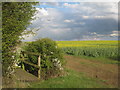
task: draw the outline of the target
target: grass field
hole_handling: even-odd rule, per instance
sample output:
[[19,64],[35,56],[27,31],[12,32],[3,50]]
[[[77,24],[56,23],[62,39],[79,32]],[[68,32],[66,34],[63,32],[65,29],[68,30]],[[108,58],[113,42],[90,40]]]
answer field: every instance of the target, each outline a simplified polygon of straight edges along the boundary
[[100,80],[96,80],[95,78],[90,78],[84,75],[84,73],[79,73],[73,70],[68,69],[68,70],[65,71],[69,74],[68,75],[56,78],[48,79],[50,80],[43,81],[39,83],[30,84],[29,88],[107,88],[110,86],[102,84],[104,81]]

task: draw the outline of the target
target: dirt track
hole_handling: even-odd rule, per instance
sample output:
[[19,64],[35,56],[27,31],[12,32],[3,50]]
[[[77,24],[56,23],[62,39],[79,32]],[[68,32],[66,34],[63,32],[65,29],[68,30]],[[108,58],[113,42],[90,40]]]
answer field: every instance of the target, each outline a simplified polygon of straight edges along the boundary
[[[96,78],[103,81],[103,83],[109,85],[113,87],[118,87],[118,65],[112,64],[105,64],[96,60],[91,60],[81,59],[80,57],[70,56],[64,56],[67,61],[66,67],[69,68],[78,72],[82,72],[86,74],[89,78],[90,77]],[[20,81],[24,82],[28,82],[39,81],[38,78],[31,74],[27,73],[28,72],[21,70],[23,69],[16,69],[15,74],[16,78]]]
[[80,59],[79,57],[69,56],[64,56],[67,61],[66,67],[79,72],[83,72],[88,76],[92,77],[97,78],[104,81],[105,84],[111,85],[115,87],[118,87],[118,65],[112,64],[105,64],[96,60],[92,60]]

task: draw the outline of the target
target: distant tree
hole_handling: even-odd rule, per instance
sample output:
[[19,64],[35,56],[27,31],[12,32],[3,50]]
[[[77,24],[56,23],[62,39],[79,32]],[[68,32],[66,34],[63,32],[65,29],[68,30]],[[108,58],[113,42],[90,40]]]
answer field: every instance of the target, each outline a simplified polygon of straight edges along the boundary
[[3,76],[7,76],[11,74],[13,70],[13,67],[12,67],[14,63],[15,59],[15,47],[18,43],[19,45],[20,37],[21,36],[23,31],[25,30],[30,23],[30,22],[33,18],[32,17],[34,14],[36,10],[34,9],[36,8],[32,6],[38,4],[35,2],[3,2],[2,5],[2,63],[3,67],[1,68],[3,68],[2,73],[3,71]]

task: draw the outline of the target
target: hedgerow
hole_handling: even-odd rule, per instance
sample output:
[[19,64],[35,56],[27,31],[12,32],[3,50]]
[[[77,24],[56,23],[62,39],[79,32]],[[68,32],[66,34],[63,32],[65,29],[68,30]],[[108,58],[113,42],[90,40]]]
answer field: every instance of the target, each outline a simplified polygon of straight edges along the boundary
[[[60,74],[60,73],[63,69],[64,62],[63,57],[63,55],[60,49],[58,48],[56,43],[54,43],[56,42],[48,38],[42,38],[44,39],[40,39],[36,41],[30,43],[25,47],[25,51],[30,52],[39,53],[41,54],[40,58],[41,56],[41,77],[44,79],[46,79],[52,76],[55,76]],[[25,56],[29,59],[27,61],[31,62],[32,63],[37,65],[38,61],[38,56],[28,54],[28,55]],[[25,69],[31,73],[37,75],[37,71],[38,69],[32,66],[25,64]]]

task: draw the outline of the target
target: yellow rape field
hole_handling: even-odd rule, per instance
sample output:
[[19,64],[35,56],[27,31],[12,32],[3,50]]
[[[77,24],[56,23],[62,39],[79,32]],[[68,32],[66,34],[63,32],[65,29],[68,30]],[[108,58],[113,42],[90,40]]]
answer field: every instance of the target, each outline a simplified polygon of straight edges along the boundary
[[118,47],[118,41],[56,41],[56,42],[59,48],[60,47],[103,47],[101,48],[110,47],[114,47],[112,48],[117,47]]
[[118,46],[118,41],[56,41],[56,42],[59,48],[60,47],[63,51],[63,52],[67,54],[79,56],[81,55],[95,57],[116,57],[117,59],[118,55],[118,48],[119,44]]

